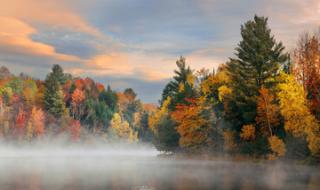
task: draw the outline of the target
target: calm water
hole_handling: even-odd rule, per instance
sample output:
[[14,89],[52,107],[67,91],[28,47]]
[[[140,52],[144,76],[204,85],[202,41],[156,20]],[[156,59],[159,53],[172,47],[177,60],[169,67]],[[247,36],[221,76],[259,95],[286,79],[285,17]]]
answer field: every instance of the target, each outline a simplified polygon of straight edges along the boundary
[[100,149],[57,149],[29,150],[7,149],[0,149],[0,190],[26,190],[55,189],[53,190],[66,189],[74,190],[89,189],[320,189],[320,168],[312,166],[292,166],[284,164],[260,164],[239,162],[223,161],[216,161],[176,160],[157,157],[158,152],[151,149],[123,150],[118,150]]

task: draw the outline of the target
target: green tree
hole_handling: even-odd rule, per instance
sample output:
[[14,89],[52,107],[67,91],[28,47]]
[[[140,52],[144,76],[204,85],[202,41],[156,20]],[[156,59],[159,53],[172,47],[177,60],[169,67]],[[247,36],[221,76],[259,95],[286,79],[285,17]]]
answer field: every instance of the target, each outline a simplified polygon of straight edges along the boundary
[[195,79],[193,72],[189,66],[186,66],[186,62],[184,57],[180,57],[180,59],[176,61],[176,64],[178,68],[179,69],[174,71],[176,75],[172,78],[174,79],[168,83],[165,87],[162,94],[162,98],[160,102],[162,104],[169,97],[171,97],[171,103],[169,106],[169,110],[174,110],[177,103],[184,104],[186,98],[192,98],[196,95],[196,91],[194,87]]
[[48,74],[46,78],[45,83],[44,102],[45,108],[47,112],[55,116],[56,117],[61,117],[64,112],[65,108],[65,104],[63,98],[64,98],[63,93],[61,87],[61,76],[60,71],[63,69],[59,70],[60,66],[55,65],[52,70],[52,72]]
[[283,53],[284,47],[281,42],[277,43],[273,36],[271,35],[271,31],[267,24],[268,19],[264,17],[255,16],[254,19],[247,22],[241,26],[241,33],[242,39],[236,49],[236,54],[237,58],[232,58],[227,64],[227,70],[232,82],[233,101],[230,105],[235,106],[229,110],[237,111],[236,118],[230,118],[239,126],[246,124],[254,123],[255,118],[256,116],[257,98],[259,94],[259,89],[263,86],[267,88],[273,87],[275,82],[274,78],[279,74],[279,72],[285,65],[288,60],[288,54]]
[[66,80],[69,75],[64,74],[64,72],[61,66],[57,64],[55,64],[54,66],[53,64],[52,71],[50,74],[51,76],[52,77],[59,82],[60,85],[64,85],[66,81]]

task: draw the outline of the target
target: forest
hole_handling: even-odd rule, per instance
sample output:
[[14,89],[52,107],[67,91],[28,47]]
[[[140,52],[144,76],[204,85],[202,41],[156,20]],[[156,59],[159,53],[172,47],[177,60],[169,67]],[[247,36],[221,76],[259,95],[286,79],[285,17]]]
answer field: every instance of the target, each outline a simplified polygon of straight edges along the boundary
[[5,67],[0,68],[0,141],[23,144],[35,141],[63,139],[67,142],[82,143],[89,143],[97,139],[103,142],[146,143],[153,143],[158,150],[165,153],[198,155],[202,154],[235,156],[240,155],[271,160],[288,158],[292,159],[320,161],[320,32],[302,34],[293,52],[288,52],[283,44],[275,39],[268,25],[268,18],[256,16],[240,26],[241,40],[235,47],[234,56],[216,69],[206,68],[196,71],[189,67],[186,58],[180,57],[176,62],[177,68],[172,79],[165,87],[157,105],[143,103],[132,88],[128,88],[121,92],[116,92],[110,87],[97,82],[90,78],[80,78],[64,72],[59,64],[54,65],[44,80],[36,79],[24,73],[15,76]]

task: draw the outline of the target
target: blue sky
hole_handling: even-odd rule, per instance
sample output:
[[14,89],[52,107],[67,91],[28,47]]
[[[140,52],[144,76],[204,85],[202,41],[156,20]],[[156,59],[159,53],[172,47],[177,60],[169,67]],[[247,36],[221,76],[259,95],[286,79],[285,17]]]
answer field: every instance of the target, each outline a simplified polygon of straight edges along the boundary
[[175,60],[181,55],[187,57],[187,63],[196,70],[205,67],[211,69],[226,61],[232,56],[235,48],[240,39],[240,25],[252,18],[256,14],[269,17],[269,24],[277,40],[283,42],[289,52],[293,49],[300,34],[304,32],[316,30],[320,22],[320,1],[316,0],[223,0],[108,0],[44,0],[40,1],[32,0],[3,0],[0,10],[0,65],[5,65],[15,73],[25,72],[42,79],[54,64],[61,64],[65,70],[76,76],[89,76],[106,85],[109,84],[118,91],[128,87],[133,87],[144,102],[158,102],[162,89],[172,75],[175,68]]

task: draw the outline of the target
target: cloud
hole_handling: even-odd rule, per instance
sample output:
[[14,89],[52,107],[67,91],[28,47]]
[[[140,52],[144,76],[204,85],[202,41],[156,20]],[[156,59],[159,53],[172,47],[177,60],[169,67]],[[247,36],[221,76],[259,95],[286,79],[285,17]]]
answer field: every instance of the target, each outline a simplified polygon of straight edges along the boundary
[[[181,55],[186,57],[187,62],[195,71],[204,67],[210,69],[217,68],[219,64],[223,63],[233,56],[234,50],[241,38],[240,33],[240,25],[253,18],[254,14],[268,16],[271,29],[277,40],[282,41],[289,51],[294,48],[299,35],[305,31],[312,31],[320,24],[320,0],[262,0],[258,1],[248,0],[237,1],[231,0],[166,0],[158,1],[142,0],[138,1],[126,0],[121,1],[115,0],[40,0],[8,0],[0,8],[0,63],[21,71],[31,66],[36,76],[43,76],[50,68],[52,63],[59,63],[68,71],[77,76],[89,76],[99,79],[104,79],[115,85],[138,88],[138,93],[150,93],[148,89],[159,94],[166,81],[171,78],[176,67],[175,62]],[[156,84],[160,90],[156,91],[152,84]],[[146,98],[151,101],[151,95]]]
[[38,42],[36,42],[31,39],[31,35],[36,33],[37,31],[36,29],[18,19],[7,17],[0,17],[0,23],[1,27],[0,32],[0,48],[1,54],[13,54],[15,55],[20,54],[32,56],[50,57],[55,59],[58,61],[80,61],[80,59],[75,56],[58,53],[55,50],[55,48],[49,45]]
[[[110,53],[100,54],[89,59],[85,61],[86,63],[80,68],[71,68],[66,71],[71,72],[69,73],[76,75],[83,75],[88,74],[98,76],[113,76],[116,78],[128,77],[148,81],[155,81],[167,79],[171,76],[171,73],[175,66],[175,58],[164,58],[168,56],[162,55],[152,55],[152,63],[150,60],[150,55],[142,53],[132,52],[120,53],[122,52],[114,52]],[[163,65],[160,68],[159,65]]]
[[45,25],[51,27],[59,27],[73,31],[84,32],[96,36],[101,37],[102,35],[97,29],[88,24],[85,20],[72,10],[67,2],[71,2],[76,3],[76,1],[47,0],[36,1],[34,0],[10,0],[3,4],[0,8],[0,15],[8,17],[11,17],[23,20],[29,23],[40,24]]

